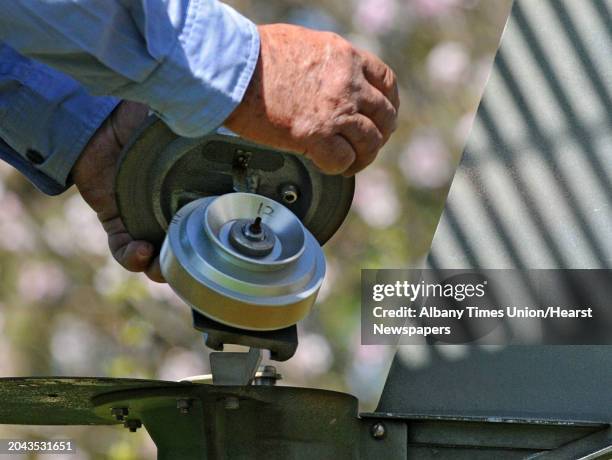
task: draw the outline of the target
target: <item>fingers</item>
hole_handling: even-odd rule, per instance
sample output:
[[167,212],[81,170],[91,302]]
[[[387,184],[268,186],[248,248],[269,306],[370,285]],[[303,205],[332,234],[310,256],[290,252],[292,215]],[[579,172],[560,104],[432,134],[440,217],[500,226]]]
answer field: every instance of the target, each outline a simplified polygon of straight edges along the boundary
[[397,111],[400,104],[396,77],[394,72],[381,60],[376,56],[364,50],[359,51],[363,59],[363,69],[364,75],[370,84],[379,90],[391,103]]
[[150,243],[143,241],[133,241],[130,236],[126,234],[117,234],[109,237],[109,243],[114,258],[127,270],[133,272],[142,272],[146,271],[152,262],[154,255],[154,249]]
[[378,152],[384,143],[384,136],[380,131],[374,122],[363,114],[358,113],[351,116],[344,122],[341,129],[341,133],[350,143],[356,153],[355,161],[343,172],[343,175],[350,176],[361,170],[370,164],[375,158]]
[[360,112],[340,118],[337,123],[337,133],[331,137],[318,140],[305,153],[317,167],[327,174],[342,174],[349,176],[354,174],[368,165],[373,161],[384,142],[384,137],[374,122]]
[[399,97],[396,77],[393,71],[376,56],[366,51],[360,51],[363,61],[363,73],[368,83],[363,85],[358,96],[358,109],[360,113],[349,116],[342,125],[340,132],[352,146],[355,153],[355,161],[341,173],[345,176],[351,176],[368,166],[376,157],[377,153],[395,130],[399,103]]
[[304,152],[305,156],[309,157],[318,168],[327,174],[340,174],[347,170],[353,163],[356,159],[357,155],[351,143],[342,134],[337,134],[328,138],[320,139],[312,143],[310,147]]
[[146,270],[145,273],[148,278],[155,282],[162,283],[166,282],[161,271],[159,259],[158,255],[153,261]]
[[108,235],[108,241],[111,252],[116,260],[127,270],[133,272],[142,272],[151,273],[150,278],[156,280],[164,280],[160,270],[154,266],[156,250],[150,242],[133,240],[125,228],[122,221],[118,216],[107,221],[103,222],[103,226]]
[[[108,233],[109,246],[114,257],[126,270],[133,272],[144,272],[147,277],[153,281],[161,283],[166,282],[162,274],[158,256],[153,245],[149,242],[138,240],[134,240],[124,228],[122,223],[119,220],[119,224],[114,224],[118,227],[118,231],[112,231]],[[110,225],[105,225],[106,229]]]
[[396,128],[397,111],[388,99],[376,88],[368,84],[364,84],[364,88],[361,89],[358,105],[360,113],[366,116],[373,121],[383,137],[383,144],[387,141]]

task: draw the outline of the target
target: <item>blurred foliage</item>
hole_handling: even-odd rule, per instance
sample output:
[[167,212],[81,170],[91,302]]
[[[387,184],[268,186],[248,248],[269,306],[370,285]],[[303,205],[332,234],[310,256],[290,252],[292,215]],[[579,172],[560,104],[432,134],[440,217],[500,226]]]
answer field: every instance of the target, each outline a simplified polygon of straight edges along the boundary
[[[510,4],[508,0],[236,0],[229,2],[257,22],[288,22],[336,32],[382,57],[398,73],[402,103],[398,129],[374,165],[358,176],[355,203],[345,225],[326,247],[328,275],[315,312],[301,324],[300,348],[295,358],[279,366],[286,383],[352,392],[370,409],[379,394],[393,351],[384,347],[359,346],[359,288],[361,268],[404,267],[419,265],[428,250],[452,176],[475,112]],[[105,236],[94,215],[72,190],[57,198],[44,197],[5,164],[0,169],[0,376],[79,375],[176,379],[208,372],[207,352],[200,337],[191,327],[189,310],[164,286],[150,283],[142,276],[125,273],[108,255]],[[108,458],[122,460],[154,457],[154,447],[145,432],[134,435],[118,428],[0,427],[0,437],[47,438],[54,436],[74,437],[81,452],[71,460]]]

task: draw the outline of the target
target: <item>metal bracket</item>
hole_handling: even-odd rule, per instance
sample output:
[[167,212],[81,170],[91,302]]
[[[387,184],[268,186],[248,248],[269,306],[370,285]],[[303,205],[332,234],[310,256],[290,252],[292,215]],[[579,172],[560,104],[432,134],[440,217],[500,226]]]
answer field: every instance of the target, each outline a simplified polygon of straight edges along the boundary
[[235,153],[232,164],[233,187],[235,192],[257,193],[257,189],[259,185],[259,176],[250,173],[248,168],[250,160],[252,156],[251,152],[238,149]]
[[235,352],[215,352],[210,354],[210,362],[214,385],[239,386],[249,385],[254,378],[262,359],[261,350],[252,347],[247,353]]
[[222,351],[224,344],[232,344],[245,346],[270,351],[270,359],[277,361],[285,361],[291,358],[295,354],[298,345],[297,328],[295,325],[282,329],[274,331],[254,331],[235,328],[221,324],[203,315],[196,310],[192,310],[193,318],[193,327],[198,330],[205,333],[205,345],[214,350]]

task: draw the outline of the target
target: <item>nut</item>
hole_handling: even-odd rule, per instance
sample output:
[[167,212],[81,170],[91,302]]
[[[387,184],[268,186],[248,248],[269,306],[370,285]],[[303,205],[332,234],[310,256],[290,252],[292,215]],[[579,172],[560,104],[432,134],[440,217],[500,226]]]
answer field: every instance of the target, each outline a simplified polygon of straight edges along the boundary
[[129,411],[127,407],[115,407],[111,408],[111,415],[114,416],[117,421],[124,421],[125,417],[128,415]]
[[283,186],[281,190],[281,197],[284,202],[288,204],[293,204],[298,200],[299,196],[299,190],[295,185],[291,184],[286,184],[288,185]]
[[373,425],[372,426],[370,432],[374,439],[380,440],[384,438],[386,434],[386,430],[385,426],[382,422],[378,422]]
[[179,409],[180,413],[185,415],[190,413],[192,405],[193,405],[192,400],[188,399],[178,399],[177,402],[177,409]]
[[130,432],[135,433],[138,429],[142,427],[142,422],[138,419],[129,419],[124,422],[124,427],[129,429]]

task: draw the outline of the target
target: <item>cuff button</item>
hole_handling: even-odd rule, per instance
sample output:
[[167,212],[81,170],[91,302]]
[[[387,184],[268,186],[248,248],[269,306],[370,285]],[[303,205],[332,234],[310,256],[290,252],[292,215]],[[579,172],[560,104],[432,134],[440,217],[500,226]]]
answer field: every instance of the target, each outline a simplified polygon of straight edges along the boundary
[[41,153],[37,151],[32,149],[28,149],[26,152],[26,156],[28,160],[34,164],[38,165],[44,163],[45,159]]

